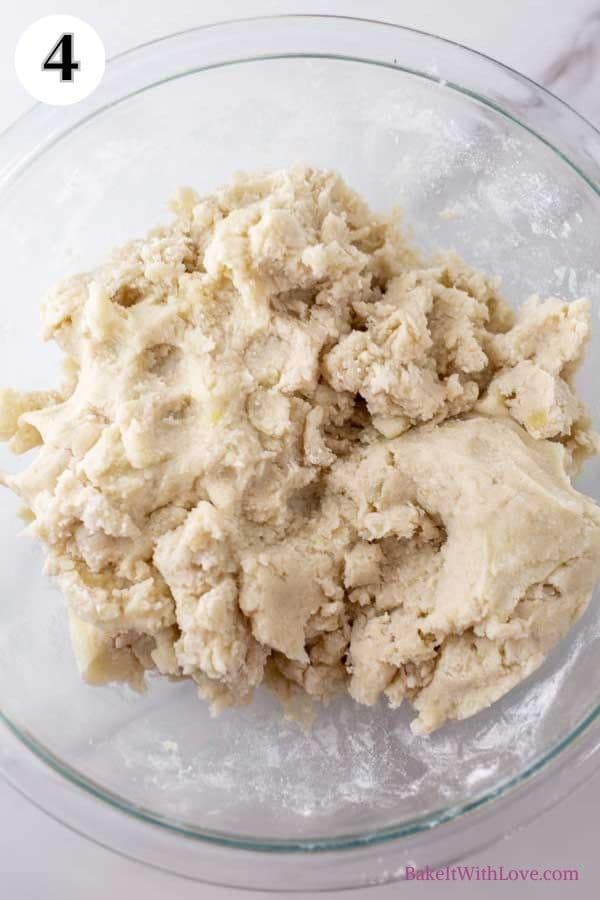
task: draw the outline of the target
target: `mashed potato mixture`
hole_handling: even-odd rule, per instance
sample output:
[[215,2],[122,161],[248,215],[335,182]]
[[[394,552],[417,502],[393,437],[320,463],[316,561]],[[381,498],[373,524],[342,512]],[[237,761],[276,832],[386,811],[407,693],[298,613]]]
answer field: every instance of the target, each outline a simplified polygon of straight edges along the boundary
[[246,702],[260,683],[270,686],[292,712],[346,690],[360,703],[373,704],[383,694],[393,707],[407,698],[418,713],[412,728],[421,734],[484,709],[533,671],[586,607],[600,570],[600,509],[569,481],[598,443],[571,381],[589,334],[589,302],[530,298],[516,317],[499,296],[497,283],[449,255],[423,262],[391,220],[375,215],[333,172],[296,168],[271,174],[241,175],[209,198],[181,189],[174,203],[176,221],[120,248],[101,269],[60,282],[43,302],[44,335],[65,351],[65,379],[54,391],[0,392],[0,435],[18,453],[39,448],[27,469],[2,481],[23,499],[29,532],[44,542],[47,569],[66,597],[76,658],[83,676],[91,682],[125,681],[140,688],[146,671],[193,679],[213,710]]

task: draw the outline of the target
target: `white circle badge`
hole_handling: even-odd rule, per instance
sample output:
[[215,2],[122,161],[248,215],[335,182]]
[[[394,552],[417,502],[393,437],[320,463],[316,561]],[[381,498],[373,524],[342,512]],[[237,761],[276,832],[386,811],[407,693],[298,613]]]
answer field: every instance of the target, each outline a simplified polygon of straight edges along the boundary
[[43,103],[59,106],[73,104],[87,97],[99,84],[105,69],[105,53],[103,43],[97,32],[83,20],[69,15],[50,15],[39,19],[30,25],[21,36],[15,49],[15,69],[21,84],[32,97]]

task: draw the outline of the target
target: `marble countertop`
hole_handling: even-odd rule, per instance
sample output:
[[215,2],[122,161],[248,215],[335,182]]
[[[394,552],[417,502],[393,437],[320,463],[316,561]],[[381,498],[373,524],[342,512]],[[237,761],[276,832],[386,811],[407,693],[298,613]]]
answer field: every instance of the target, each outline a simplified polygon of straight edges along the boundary
[[[61,12],[76,14],[93,24],[104,39],[108,57],[132,45],[194,25],[241,16],[288,12],[336,13],[382,19],[440,34],[493,56],[548,87],[600,128],[600,0],[424,0],[315,0],[294,2],[275,0],[127,0],[65,0],[58,6]],[[83,840],[46,817],[0,781],[0,883],[6,900],[81,900],[99,900],[104,897],[188,900],[207,897],[223,900],[273,896],[206,887],[146,869]],[[599,873],[597,811],[600,807],[600,776],[594,781],[531,825],[467,862],[522,867],[580,867],[581,880],[576,884],[511,885],[489,882],[484,896],[536,897],[572,896],[582,900],[596,896]],[[21,33],[35,18],[58,11],[52,0],[22,0],[17,4],[4,4],[0,39],[1,130],[32,103],[15,78],[12,62],[15,44]],[[360,891],[360,896],[374,900],[433,896],[438,893],[449,900],[481,895],[480,884],[426,884],[413,883]]]

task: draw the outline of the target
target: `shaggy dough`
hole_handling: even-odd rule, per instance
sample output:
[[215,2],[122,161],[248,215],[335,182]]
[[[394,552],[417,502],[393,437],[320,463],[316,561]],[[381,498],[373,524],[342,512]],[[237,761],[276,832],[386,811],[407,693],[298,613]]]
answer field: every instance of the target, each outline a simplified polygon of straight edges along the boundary
[[90,681],[126,680],[140,688],[146,668],[171,677],[191,677],[214,710],[249,700],[255,687],[265,681],[296,711],[308,697],[325,700],[346,688],[357,701],[371,705],[383,693],[395,707],[407,696],[419,714],[413,730],[428,733],[448,719],[468,717],[490,704],[534,670],[586,606],[600,570],[600,510],[569,483],[584,458],[596,451],[596,440],[571,382],[589,333],[589,303],[530,299],[516,320],[498,294],[498,285],[451,255],[422,263],[393,222],[377,216],[332,172],[298,168],[265,175],[242,175],[213,196],[202,199],[186,188],[175,199],[176,222],[122,247],[102,269],[64,281],[48,294],[43,305],[44,334],[58,343],[66,357],[64,382],[56,392],[3,391],[0,397],[0,436],[18,453],[40,446],[28,469],[3,481],[25,502],[28,527],[47,547],[47,569],[66,595],[79,670]]

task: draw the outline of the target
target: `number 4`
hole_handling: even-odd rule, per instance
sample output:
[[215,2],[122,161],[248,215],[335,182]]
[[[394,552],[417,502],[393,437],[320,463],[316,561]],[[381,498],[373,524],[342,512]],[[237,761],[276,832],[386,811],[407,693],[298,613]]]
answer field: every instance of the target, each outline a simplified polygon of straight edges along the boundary
[[42,70],[60,70],[60,81],[73,81],[73,72],[80,69],[80,63],[73,60],[73,33],[64,33],[54,46],[42,64]]

